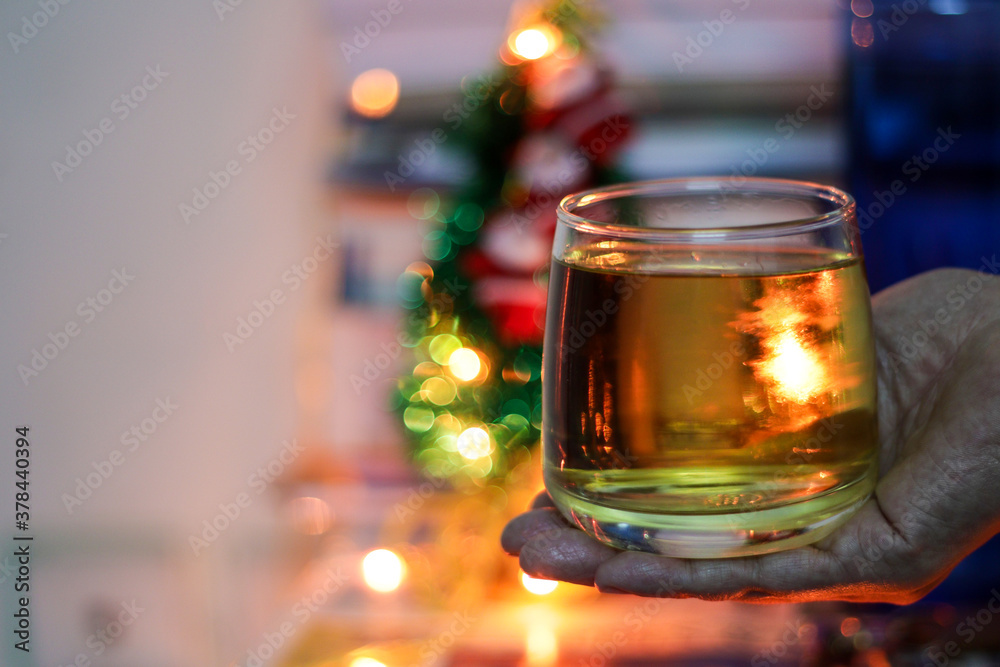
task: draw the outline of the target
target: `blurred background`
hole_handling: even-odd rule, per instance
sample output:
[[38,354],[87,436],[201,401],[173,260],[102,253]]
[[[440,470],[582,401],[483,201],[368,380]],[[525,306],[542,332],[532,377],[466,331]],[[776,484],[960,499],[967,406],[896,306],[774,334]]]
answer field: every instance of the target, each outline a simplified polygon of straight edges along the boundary
[[[856,196],[872,291],[924,270],[948,264],[995,272],[1000,230],[1000,5],[982,0],[699,0],[540,3],[380,0],[251,3],[233,0],[90,4],[19,0],[0,5],[5,40],[0,61],[0,304],[4,451],[0,467],[13,508],[16,428],[29,427],[31,517],[23,529],[9,516],[2,525],[3,664],[106,666],[257,665],[383,667],[410,665],[1000,665],[1000,621],[991,610],[1000,580],[997,540],[967,559],[928,599],[906,608],[839,604],[752,606],[598,595],[590,589],[529,579],[499,550],[499,530],[541,487],[537,445],[541,318],[554,203],[564,194],[601,182],[707,174],[796,178],[841,186]],[[30,653],[15,649],[19,602],[14,536],[30,536]],[[984,628],[967,640],[960,622],[971,613]]]

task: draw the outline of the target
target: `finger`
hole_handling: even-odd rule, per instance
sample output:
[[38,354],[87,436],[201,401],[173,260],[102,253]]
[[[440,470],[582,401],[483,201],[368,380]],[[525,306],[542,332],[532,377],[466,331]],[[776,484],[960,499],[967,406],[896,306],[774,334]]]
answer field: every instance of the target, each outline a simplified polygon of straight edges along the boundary
[[634,593],[638,595],[660,597],[694,597],[711,600],[739,600],[757,602],[771,602],[798,601],[829,597],[849,593],[843,584],[843,571],[834,555],[810,547],[761,556],[700,560],[671,558],[648,553],[624,552],[601,563],[595,573],[595,584],[601,591]]
[[531,509],[537,509],[549,507],[555,508],[555,505],[548,493],[544,490],[534,498],[531,504]]
[[501,547],[508,553],[514,555],[519,553],[527,541],[538,534],[558,531],[568,528],[568,524],[564,521],[558,511],[552,508],[544,508],[530,511],[520,515],[511,520],[505,527],[501,536]]
[[537,534],[525,543],[520,552],[520,564],[522,569],[530,575],[548,579],[555,579],[583,585],[593,585],[595,574],[601,564],[612,559],[620,552],[616,549],[601,543],[588,536],[580,530],[566,526],[558,530]]

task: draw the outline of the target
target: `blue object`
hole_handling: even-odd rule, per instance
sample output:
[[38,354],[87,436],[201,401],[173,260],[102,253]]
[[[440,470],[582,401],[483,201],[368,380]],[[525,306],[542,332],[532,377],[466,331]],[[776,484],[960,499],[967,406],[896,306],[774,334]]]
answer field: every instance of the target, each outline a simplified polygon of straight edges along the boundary
[[[1000,258],[1000,2],[981,0],[854,0],[847,13],[848,65],[848,117],[850,130],[849,189],[857,200],[869,281],[873,292],[918,273],[945,265],[984,270],[984,259]],[[998,536],[967,558],[927,599],[936,601],[981,603],[993,587],[1000,586],[1000,540]]]
[[945,265],[981,269],[984,257],[1000,254],[1000,2],[977,0],[855,0],[848,14],[848,115],[850,127],[849,189],[858,201],[869,279],[873,292],[917,273]]

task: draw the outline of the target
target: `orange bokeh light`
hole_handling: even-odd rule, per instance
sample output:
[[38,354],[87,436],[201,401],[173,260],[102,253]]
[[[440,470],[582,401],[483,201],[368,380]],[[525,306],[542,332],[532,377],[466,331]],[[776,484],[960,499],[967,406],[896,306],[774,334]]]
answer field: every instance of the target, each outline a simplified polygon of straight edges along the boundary
[[351,107],[358,113],[364,116],[375,118],[382,117],[390,113],[395,107],[398,101],[400,89],[398,80],[392,72],[384,69],[373,69],[361,73],[352,84],[350,94]]

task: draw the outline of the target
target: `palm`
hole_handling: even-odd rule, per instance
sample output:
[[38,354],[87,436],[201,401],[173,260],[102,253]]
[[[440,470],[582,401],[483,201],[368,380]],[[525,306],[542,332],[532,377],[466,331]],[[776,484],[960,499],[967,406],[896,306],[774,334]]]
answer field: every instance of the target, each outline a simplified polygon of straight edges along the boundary
[[567,524],[545,498],[537,509],[514,519],[504,533],[504,548],[521,556],[522,568],[533,574],[645,595],[774,601],[825,599],[902,602],[917,600],[942,580],[960,559],[1000,530],[1000,496],[995,493],[1000,477],[1000,288],[971,271],[947,270],[924,274],[876,295],[873,304],[878,364],[880,431],[880,479],[873,497],[837,531],[813,546],[763,556],[714,560],[683,560],[636,552],[621,552],[593,540]]

